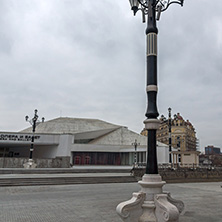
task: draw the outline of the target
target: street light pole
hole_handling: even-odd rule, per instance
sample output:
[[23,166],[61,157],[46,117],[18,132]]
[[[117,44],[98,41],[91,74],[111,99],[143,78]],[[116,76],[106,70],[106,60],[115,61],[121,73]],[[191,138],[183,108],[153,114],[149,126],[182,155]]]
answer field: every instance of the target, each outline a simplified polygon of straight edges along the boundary
[[38,115],[37,114],[38,110],[36,109],[35,108],[34,115],[34,116],[30,122],[28,119],[30,118],[27,116],[25,117],[27,122],[28,121],[29,121],[32,126],[32,135],[30,148],[30,152],[29,159],[32,160],[33,153],[34,147],[34,140],[35,136],[33,135],[35,135],[36,123],[38,119]]
[[140,144],[139,142],[138,144],[136,138],[134,143],[131,144],[133,145],[135,149],[134,158],[134,167],[138,166],[137,165],[137,146],[141,145]]
[[[25,116],[25,120],[31,124],[32,126],[32,133],[31,142],[29,156],[29,161],[26,163],[24,165],[25,168],[35,168],[36,166],[36,165],[33,161],[33,155],[34,147],[35,131],[37,125],[38,117],[37,113],[38,111],[36,108],[34,111],[34,117],[30,120],[29,121],[29,116]],[[44,122],[44,116],[42,119],[42,122]]]
[[[169,222],[173,221],[178,222],[179,215],[183,209],[183,203],[184,202],[172,199],[168,194],[163,194],[162,188],[165,183],[162,179],[158,172],[156,131],[159,127],[160,123],[157,118],[159,115],[156,102],[158,89],[157,84],[157,40],[158,30],[155,21],[160,19],[161,12],[166,11],[171,4],[175,3],[183,5],[184,0],[129,0],[133,11],[134,17],[139,10],[142,12],[143,23],[144,21],[145,23],[147,15],[146,41],[147,45],[146,57],[147,65],[147,78],[146,87],[148,104],[145,116],[148,118],[144,122],[145,128],[148,132],[147,153],[147,161],[145,174],[142,178],[142,181],[138,182],[142,188],[139,193],[133,193],[133,196],[131,200],[120,203],[117,207],[117,212],[124,222],[133,222],[137,221],[142,222],[167,221]],[[142,212],[138,218],[138,211]]]
[[157,98],[157,38],[158,30],[156,26],[156,14],[155,7],[151,7],[156,4],[156,0],[149,0],[148,3],[148,17],[146,33],[147,39],[147,56],[146,54],[147,60],[147,95],[148,103],[147,110],[145,115],[148,119],[144,121],[145,127],[148,131],[148,142],[147,153],[148,153],[146,169],[146,174],[158,174],[158,170],[156,144],[156,130],[158,129],[159,125],[157,118],[159,114],[157,110],[156,100]]
[[169,117],[168,115],[169,118],[168,119],[169,123],[168,121],[169,129],[169,163],[172,164],[172,159],[171,155],[172,147],[171,148],[172,144],[171,129],[171,123],[172,125],[171,118],[171,109],[169,106],[168,110],[169,112]]

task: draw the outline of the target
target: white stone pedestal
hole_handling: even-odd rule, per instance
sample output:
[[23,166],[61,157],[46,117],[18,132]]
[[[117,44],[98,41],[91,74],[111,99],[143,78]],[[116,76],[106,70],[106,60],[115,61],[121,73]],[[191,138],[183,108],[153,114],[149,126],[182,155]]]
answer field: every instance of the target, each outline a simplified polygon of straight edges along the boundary
[[28,162],[27,162],[23,164],[24,168],[29,169],[38,167],[37,166],[37,164],[33,162],[35,161],[31,160],[33,159],[29,159]]
[[184,210],[184,205],[182,201],[176,200],[171,197],[169,193],[163,193],[162,188],[165,183],[159,174],[145,174],[142,179],[139,183],[141,187],[141,191],[137,193],[133,193],[133,197],[128,201],[123,202],[118,205],[116,209],[123,222],[179,222],[179,214]]

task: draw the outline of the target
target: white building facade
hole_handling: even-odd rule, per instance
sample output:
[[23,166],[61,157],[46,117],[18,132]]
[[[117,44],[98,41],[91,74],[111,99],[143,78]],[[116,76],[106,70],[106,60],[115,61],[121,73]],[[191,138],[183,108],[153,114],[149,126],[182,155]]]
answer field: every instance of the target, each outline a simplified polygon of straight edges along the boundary
[[[61,117],[59,118],[44,122],[39,124],[36,128],[34,144],[33,159],[37,158],[42,159],[62,157],[69,157],[71,165],[133,165],[135,162],[135,154],[137,163],[146,163],[147,137],[141,135],[131,131],[126,127],[113,124],[101,120],[93,119],[86,119]],[[25,158],[29,156],[29,151],[32,135],[32,127],[19,132],[0,132],[0,157],[10,157]],[[157,142],[157,156],[159,164],[169,163],[169,151],[167,145]],[[133,143],[137,141],[138,144],[136,152]]]

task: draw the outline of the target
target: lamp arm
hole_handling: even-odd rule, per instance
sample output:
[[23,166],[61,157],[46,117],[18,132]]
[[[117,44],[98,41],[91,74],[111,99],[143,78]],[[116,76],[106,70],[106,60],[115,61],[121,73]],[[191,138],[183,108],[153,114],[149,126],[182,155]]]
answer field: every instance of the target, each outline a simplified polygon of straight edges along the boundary
[[[161,0],[157,0],[155,5],[154,6],[155,9],[157,5],[159,2],[164,8],[164,5]],[[168,0],[168,3],[166,4],[168,4],[170,0]]]
[[[170,2],[170,0],[168,0],[168,2],[166,6],[167,7],[163,7],[161,11],[161,12],[166,11],[169,7],[170,5],[175,3],[180,5],[183,6],[183,0],[181,2],[175,1]],[[165,5],[159,0],[158,1],[156,5],[158,4],[159,1],[163,6]],[[157,10],[157,9],[156,8],[156,10]]]
[[180,0],[180,2],[178,1],[165,0],[168,2],[164,3],[166,4],[162,3],[162,0],[157,0],[154,6],[154,7],[157,12],[159,7],[156,6],[159,4],[163,5],[162,6],[161,12],[166,11],[169,7],[171,4],[175,3],[180,5],[183,6],[184,0]]
[[169,3],[166,8],[165,8],[161,11],[164,11],[168,9],[170,5],[174,3],[179,4],[182,6],[183,6],[181,2],[173,1]]
[[138,1],[144,8],[148,8],[147,4],[147,0],[144,2],[146,3],[145,5],[142,1],[141,3],[141,0],[138,0]]

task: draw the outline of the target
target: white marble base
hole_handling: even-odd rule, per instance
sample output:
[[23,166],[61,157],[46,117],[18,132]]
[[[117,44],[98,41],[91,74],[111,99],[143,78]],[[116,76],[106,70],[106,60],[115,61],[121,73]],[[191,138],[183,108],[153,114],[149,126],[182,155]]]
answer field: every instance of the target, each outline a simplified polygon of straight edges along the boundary
[[29,159],[28,162],[24,163],[23,165],[25,169],[27,169],[36,168],[37,166],[36,162],[35,164],[34,161],[31,159]]
[[123,202],[118,205],[116,209],[118,214],[124,222],[178,222],[180,213],[184,210],[184,205],[182,201],[179,201],[172,198],[169,193],[163,193],[162,188],[165,183],[162,179],[160,175],[156,174],[145,174],[142,179],[139,183],[141,187],[141,191],[137,193],[133,193],[133,197],[128,201]]

